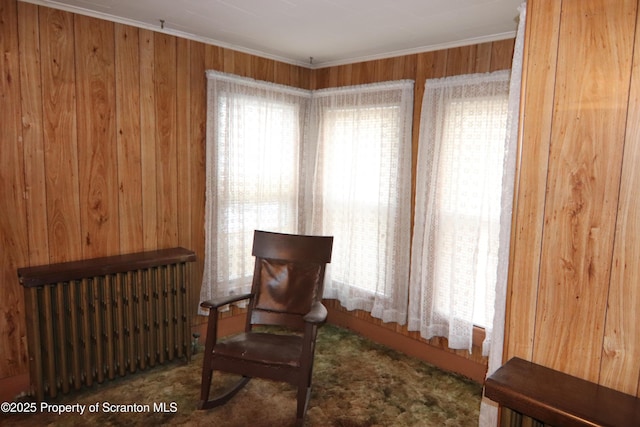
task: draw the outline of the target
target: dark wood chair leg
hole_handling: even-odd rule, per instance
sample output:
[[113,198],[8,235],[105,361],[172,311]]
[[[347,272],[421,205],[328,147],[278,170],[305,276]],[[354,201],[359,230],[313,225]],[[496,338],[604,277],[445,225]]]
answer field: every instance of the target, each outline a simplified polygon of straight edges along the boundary
[[304,422],[304,418],[306,413],[310,396],[311,388],[309,384],[306,384],[298,386],[297,399],[296,426],[302,426]]
[[212,376],[212,370],[205,367],[202,372],[201,387],[201,396],[200,401],[198,404],[198,409],[204,409],[203,406],[209,399],[210,388],[211,384]]

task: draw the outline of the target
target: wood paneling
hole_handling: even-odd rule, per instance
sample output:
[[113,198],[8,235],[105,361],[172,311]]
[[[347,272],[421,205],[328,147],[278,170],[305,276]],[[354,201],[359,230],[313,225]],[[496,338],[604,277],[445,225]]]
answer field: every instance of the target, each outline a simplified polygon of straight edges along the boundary
[[82,235],[82,258],[91,258],[119,252],[119,223],[117,177],[117,156],[114,112],[115,108],[114,61],[115,53],[113,24],[103,20],[75,15],[74,22],[77,118],[78,155],[80,216]]
[[119,220],[120,228],[118,235],[120,239],[120,248],[122,253],[131,253],[143,251],[144,245],[142,195],[141,144],[140,67],[131,64],[140,64],[139,41],[139,29],[120,24],[115,24],[114,30],[115,48],[115,80],[116,102],[115,107],[118,183]]
[[[552,128],[542,250],[542,263],[540,271],[540,290],[536,324],[534,361],[591,381],[598,379],[607,295],[613,241],[623,146],[612,141],[623,141],[628,97],[636,2],[611,1],[606,13],[602,13],[603,0],[562,2],[558,57],[565,59],[557,64],[553,124]],[[606,84],[601,84],[602,76],[607,76]],[[634,14],[628,14],[632,6]]]
[[78,153],[77,138],[75,68],[73,15],[67,12],[41,7],[39,17],[40,28],[42,79],[44,143],[45,151],[45,170],[48,232],[49,230],[49,262],[56,263],[82,258],[82,253],[79,190]]
[[25,349],[24,303],[22,297],[22,291],[15,279],[15,269],[27,260],[28,254],[27,223],[25,197],[24,164],[23,157],[25,151],[21,134],[21,124],[20,77],[18,56],[9,52],[17,52],[19,43],[16,17],[17,11],[16,3],[3,1],[0,5],[0,51],[3,55],[0,59],[0,116],[2,120],[0,127],[0,141],[2,145],[0,152],[0,236],[2,254],[0,258],[0,302],[2,306],[0,320],[0,333],[3,341],[0,347],[0,376],[12,376],[25,372],[26,356]]
[[447,57],[446,70],[447,76],[451,76],[465,74],[470,74],[476,72],[483,72],[486,70],[476,71],[475,66],[483,63],[480,61],[476,61],[476,54],[477,46],[463,46],[461,47],[453,48],[449,50]]
[[176,246],[178,242],[178,203],[177,146],[177,132],[176,123],[177,117],[176,104],[177,100],[176,79],[176,38],[165,34],[154,33],[154,74],[155,124],[155,152],[157,204],[157,246],[162,247]]
[[[155,54],[155,41],[154,34],[151,30],[139,29],[139,54],[140,62],[138,66],[140,70],[140,96],[141,160],[140,164],[142,191],[143,235],[144,250],[151,250],[158,247],[158,237],[157,233],[158,227],[157,182],[156,141],[156,123],[155,90],[155,66],[154,62]],[[137,64],[131,64],[134,68]]]
[[[514,41],[509,39],[491,43],[490,49],[491,51],[491,60],[489,64],[489,72],[511,68],[513,55]],[[478,54],[477,61],[480,56]]]
[[20,79],[22,122],[22,137],[24,144],[24,172],[27,209],[29,213],[28,224],[28,235],[29,259],[37,263],[48,263],[49,255],[46,192],[45,167],[43,128],[41,81],[40,46],[39,42],[40,36],[37,7],[28,3],[18,2],[19,17],[31,16],[36,19],[19,19],[18,24],[20,70]]
[[[474,70],[479,73],[484,72],[488,72],[492,71],[491,68],[492,60],[491,62],[493,46],[500,43],[483,43],[476,46]],[[509,62],[504,68],[511,68],[511,64]],[[499,49],[495,49],[496,54],[500,53]],[[503,69],[503,68],[496,68],[496,70]]]
[[518,356],[566,373],[637,396],[640,373],[637,308],[640,303],[639,270],[640,242],[637,232],[640,228],[637,163],[640,159],[640,138],[639,81],[638,2],[634,0],[564,0],[556,2],[529,0],[528,10],[522,123],[509,288],[506,359]]
[[[416,83],[414,119],[418,122],[425,79],[467,72],[483,72],[510,67],[513,39],[451,50],[436,51],[313,70],[159,33],[12,0],[0,1],[0,45],[5,53],[2,62],[2,108],[1,194],[0,239],[4,242],[0,276],[0,309],[6,314],[0,318],[0,380],[27,373],[22,289],[17,282],[16,268],[183,245],[196,252],[198,259],[194,273],[192,310],[195,315],[203,267],[204,234],[206,98],[206,69],[211,69],[306,89],[362,84],[399,79],[413,79]],[[433,340],[428,343],[396,324],[385,324],[363,312],[349,312],[336,305],[343,317],[365,322],[385,334],[394,333],[422,346],[429,345],[438,352],[447,345],[445,340]],[[487,362],[476,353],[455,352],[481,371]],[[417,153],[418,129],[415,125],[412,145]],[[194,317],[196,327],[207,319]]]
[[[0,1],[0,89],[2,124],[0,132],[3,147],[0,151],[0,239],[3,243],[0,272],[0,379],[24,378],[27,368],[24,302],[16,268],[183,245],[195,251],[198,259],[194,274],[192,310],[195,315],[202,273],[205,182],[206,68],[210,68],[297,86],[310,87],[311,70],[235,52],[189,40],[13,0]],[[14,395],[2,395],[0,400],[12,399]]]
[[527,42],[523,68],[523,91],[522,104],[526,114],[521,120],[522,133],[518,156],[518,178],[522,184],[516,187],[517,196],[514,203],[511,263],[517,262],[517,268],[509,268],[510,283],[518,285],[517,292],[511,292],[511,303],[507,307],[507,322],[510,332],[505,338],[505,346],[507,355],[531,360],[532,356],[541,251],[549,149],[553,112],[553,100],[561,2],[532,2],[528,4],[526,35]]
[[[192,154],[194,150],[193,144],[176,144],[176,158],[186,160],[177,162],[177,201],[176,212],[178,245],[187,248],[193,248],[191,226],[192,217],[189,209],[181,209],[182,206],[191,206],[192,195],[190,189],[193,188],[192,169],[195,163]],[[176,52],[176,141],[192,141],[191,132],[191,92],[191,55],[190,42],[184,39],[176,39]]]
[[616,225],[611,278],[607,301],[607,311],[600,377],[601,384],[627,393],[640,396],[638,387],[640,379],[640,342],[637,329],[640,322],[638,311],[640,304],[640,288],[637,283],[640,276],[640,245],[637,240],[640,235],[640,198],[637,193],[640,185],[640,110],[640,39],[637,35],[640,24],[640,14],[637,16],[634,61],[631,76],[631,84],[628,113],[626,119],[626,128],[620,192]]

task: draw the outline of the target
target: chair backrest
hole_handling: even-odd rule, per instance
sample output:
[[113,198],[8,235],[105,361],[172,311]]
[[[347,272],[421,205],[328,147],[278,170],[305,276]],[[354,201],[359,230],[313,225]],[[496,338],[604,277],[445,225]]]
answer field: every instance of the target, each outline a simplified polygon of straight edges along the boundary
[[255,266],[252,289],[256,296],[251,304],[247,327],[254,324],[267,325],[280,325],[295,329],[302,329],[304,325],[303,316],[308,312],[315,301],[321,300],[326,266],[331,260],[333,236],[316,236],[285,234],[255,230],[252,254],[255,256]]

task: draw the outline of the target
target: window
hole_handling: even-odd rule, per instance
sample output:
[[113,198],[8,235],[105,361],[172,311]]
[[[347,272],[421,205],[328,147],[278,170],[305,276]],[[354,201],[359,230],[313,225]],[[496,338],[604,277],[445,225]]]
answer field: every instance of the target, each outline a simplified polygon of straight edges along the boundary
[[[471,305],[473,322],[476,326],[485,327],[490,325],[493,312],[492,308],[497,268],[502,170],[504,154],[503,146],[506,128],[507,99],[506,94],[463,99],[456,99],[446,102],[440,163],[438,176],[436,208],[439,219],[439,226],[436,230],[436,252],[440,261],[437,266],[439,280],[446,281],[453,269],[466,268],[463,278],[473,284],[474,304]],[[451,314],[449,305],[437,303],[437,309],[447,316]],[[440,291],[447,288],[439,287]]]
[[216,169],[217,196],[220,201],[217,230],[225,230],[229,246],[228,258],[216,260],[218,265],[229,259],[228,277],[218,273],[218,281],[245,279],[253,274],[253,261],[250,252],[255,227],[271,230],[296,231],[298,179],[297,167],[298,137],[297,131],[289,124],[297,122],[295,105],[274,100],[267,101],[251,96],[234,96],[224,95],[219,98],[221,115],[219,116],[217,141],[228,141],[215,147],[218,151]]
[[411,130],[413,90],[412,82],[380,84],[318,91],[314,93],[312,123],[316,123],[318,136],[314,141],[317,151],[314,190],[313,231],[335,235],[333,258],[330,268],[330,278],[325,288],[325,297],[339,299],[347,309],[362,309],[383,320],[406,324],[406,308],[409,265],[411,186]]
[[[323,164],[332,165],[331,173],[322,174],[323,201],[322,230],[350,229],[350,234],[357,236],[353,241],[345,240],[338,241],[335,249],[338,256],[333,273],[333,279],[345,285],[361,289],[371,293],[384,292],[384,288],[378,289],[378,270],[386,257],[385,233],[377,231],[385,226],[389,208],[394,209],[388,204],[393,202],[390,197],[392,170],[388,167],[380,170],[379,164],[392,165],[393,148],[398,144],[398,107],[380,107],[330,109],[326,114],[322,126],[328,142],[322,156]],[[351,262],[343,264],[339,261],[346,255]],[[357,255],[349,258],[349,252]]]
[[407,81],[310,92],[209,71],[208,90],[206,240],[204,273],[201,300],[248,291],[253,271],[252,236],[255,228],[283,232],[302,232],[334,236],[333,258],[328,270],[324,297],[338,299],[349,309],[363,309],[384,320],[405,323],[409,267],[411,186],[411,127],[413,104],[413,82]]
[[301,136],[305,105],[308,101],[309,92],[237,78],[221,73],[210,73],[208,93],[207,167],[206,236],[205,277],[201,295],[202,299],[249,291],[254,265],[251,249],[254,229],[260,229],[282,232],[298,232],[298,210]]
[[473,326],[487,327],[492,326],[498,262],[503,165],[508,107],[509,72],[503,71],[489,74],[462,76],[427,81],[423,104],[416,190],[416,217],[413,241],[409,319],[410,330],[419,330],[423,337],[443,336],[449,338],[449,347],[471,351]]

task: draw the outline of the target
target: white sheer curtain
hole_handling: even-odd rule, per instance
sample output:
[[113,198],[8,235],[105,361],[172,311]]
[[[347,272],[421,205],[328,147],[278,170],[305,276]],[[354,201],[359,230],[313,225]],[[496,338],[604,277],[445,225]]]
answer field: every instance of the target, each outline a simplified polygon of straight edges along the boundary
[[403,81],[310,92],[217,72],[208,71],[207,156],[206,160],[207,178],[205,216],[205,261],[201,300],[249,291],[253,267],[251,251],[253,229],[287,232],[302,232],[334,236],[333,258],[328,270],[324,297],[339,299],[347,309],[363,309],[386,322],[406,323],[409,264],[411,188],[411,140],[413,97],[413,81]]
[[410,246],[411,169],[411,139],[413,100],[413,80],[315,91],[313,97],[307,148],[315,164],[312,177],[307,178],[313,187],[313,198],[307,202],[313,213],[312,222],[307,232],[334,235],[333,257],[329,269],[324,297],[338,299],[348,310],[361,309],[386,322],[406,323]]
[[417,330],[426,339],[436,336],[448,337],[449,348],[472,350],[473,325],[484,326],[487,337],[491,335],[499,247],[509,241],[499,241],[501,200],[509,82],[509,71],[500,71],[492,73],[458,76],[427,81],[423,101],[416,184],[416,205],[411,266],[409,310],[409,330]]
[[[518,137],[524,51],[524,38],[526,23],[526,1],[519,6],[520,13],[511,72],[509,95],[509,104],[507,126],[507,138],[505,144],[504,178],[502,182],[502,205],[500,221],[500,241],[508,241],[510,237],[512,217]],[[495,310],[489,356],[487,377],[495,372],[502,364],[505,326],[505,315],[509,260],[509,244],[504,244],[500,246],[498,261],[495,303]],[[484,397],[481,403],[479,427],[494,427],[498,425],[498,408],[495,403]]]
[[311,92],[208,70],[207,104],[206,162],[205,247],[204,272],[201,300],[249,291],[253,269],[253,259],[251,255],[253,229],[283,232],[299,232],[300,164],[303,126]]

